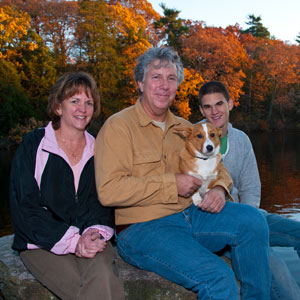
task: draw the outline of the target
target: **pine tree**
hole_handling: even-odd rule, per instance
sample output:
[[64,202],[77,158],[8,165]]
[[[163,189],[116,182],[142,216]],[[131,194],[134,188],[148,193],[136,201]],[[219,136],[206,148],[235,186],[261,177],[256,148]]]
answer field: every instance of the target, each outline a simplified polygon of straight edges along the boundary
[[251,34],[256,37],[261,38],[270,38],[270,33],[266,27],[264,27],[261,21],[262,20],[260,16],[257,17],[252,14],[248,16],[249,21],[245,23],[250,26],[248,29],[240,31],[245,34]]
[[162,29],[161,36],[165,35],[165,39],[168,45],[172,47],[179,52],[180,48],[180,42],[179,40],[181,35],[186,34],[188,33],[189,29],[188,27],[184,25],[184,23],[183,19],[179,18],[178,18],[180,11],[179,11],[175,9],[171,9],[167,8],[164,4],[160,5],[163,10],[164,16],[160,18],[157,22],[154,23],[155,29]]

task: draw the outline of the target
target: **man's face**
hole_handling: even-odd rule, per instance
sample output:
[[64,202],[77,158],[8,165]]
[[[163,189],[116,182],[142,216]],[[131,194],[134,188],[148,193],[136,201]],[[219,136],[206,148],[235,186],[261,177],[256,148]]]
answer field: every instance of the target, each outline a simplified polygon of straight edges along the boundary
[[202,105],[200,105],[200,111],[203,116],[207,119],[207,121],[222,129],[222,136],[225,136],[227,133],[228,124],[229,120],[229,113],[233,107],[233,102],[231,97],[228,102],[222,93],[213,93],[211,94],[206,94],[202,99]]
[[167,113],[168,108],[174,99],[176,94],[178,82],[177,81],[177,73],[176,66],[173,64],[166,65],[164,64],[159,68],[155,68],[154,65],[158,65],[160,61],[155,61],[154,64],[150,64],[147,71],[143,82],[138,82],[139,89],[143,92],[141,102],[147,114],[154,120],[161,121],[165,121],[166,111]]

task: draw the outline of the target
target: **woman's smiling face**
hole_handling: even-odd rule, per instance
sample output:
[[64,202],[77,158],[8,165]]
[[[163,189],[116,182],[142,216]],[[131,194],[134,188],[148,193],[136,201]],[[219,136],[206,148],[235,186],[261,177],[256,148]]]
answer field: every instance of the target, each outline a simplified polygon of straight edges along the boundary
[[76,94],[71,97],[65,99],[59,106],[56,113],[60,116],[60,126],[71,128],[69,129],[85,130],[87,126],[91,120],[94,110],[94,101],[89,90],[87,90],[87,95],[84,88],[82,88],[80,92]]

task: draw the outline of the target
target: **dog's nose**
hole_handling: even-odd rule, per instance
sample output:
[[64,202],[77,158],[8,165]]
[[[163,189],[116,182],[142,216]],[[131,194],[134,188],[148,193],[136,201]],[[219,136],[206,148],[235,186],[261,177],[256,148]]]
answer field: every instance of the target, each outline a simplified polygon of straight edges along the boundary
[[213,150],[213,146],[211,145],[207,145],[206,148],[208,152],[211,152]]

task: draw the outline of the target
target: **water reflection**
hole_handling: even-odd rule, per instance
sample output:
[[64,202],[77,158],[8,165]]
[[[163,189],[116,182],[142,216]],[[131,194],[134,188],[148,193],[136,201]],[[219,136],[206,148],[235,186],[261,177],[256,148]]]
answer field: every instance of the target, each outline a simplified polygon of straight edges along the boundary
[[[279,133],[253,133],[249,135],[257,158],[262,185],[262,196],[261,207],[270,212],[275,212],[296,220],[300,221],[300,161],[299,157],[300,149],[300,132],[297,133],[285,132]],[[10,164],[14,151],[0,150],[0,189],[2,193],[0,200],[0,236],[13,233],[13,230],[10,220],[8,196],[8,183]]]
[[[295,220],[300,222],[300,206],[299,202],[295,203],[292,203],[288,205],[285,207],[282,205],[276,205],[277,211],[277,212],[286,217],[291,218]],[[300,201],[300,199],[297,200]]]
[[281,132],[279,133],[253,133],[249,135],[257,158],[262,185],[262,194],[261,207],[270,212],[276,212],[283,215],[300,221],[300,162],[299,158],[300,144],[300,132]]

